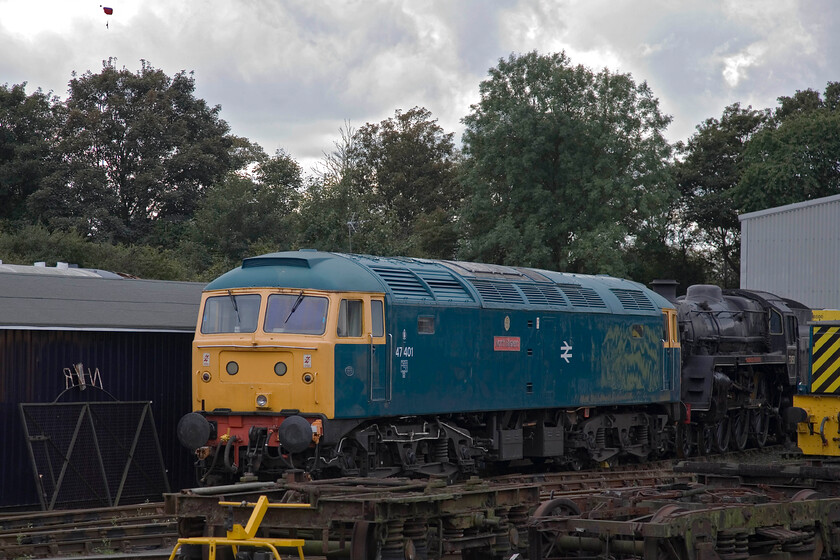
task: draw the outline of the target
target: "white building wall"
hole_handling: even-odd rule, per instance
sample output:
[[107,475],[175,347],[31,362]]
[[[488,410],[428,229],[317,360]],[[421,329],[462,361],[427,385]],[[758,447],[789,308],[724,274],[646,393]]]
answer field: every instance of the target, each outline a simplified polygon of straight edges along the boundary
[[840,194],[830,197],[744,214],[739,217],[741,224],[741,265],[740,284],[741,288],[767,291],[800,302],[813,308],[840,309]]

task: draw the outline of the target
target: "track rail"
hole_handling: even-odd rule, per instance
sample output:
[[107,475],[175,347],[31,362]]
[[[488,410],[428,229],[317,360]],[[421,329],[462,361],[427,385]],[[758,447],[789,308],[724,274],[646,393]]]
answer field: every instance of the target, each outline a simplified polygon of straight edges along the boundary
[[129,506],[7,515],[0,516],[0,559],[72,557],[77,560],[83,557],[158,558],[167,558],[178,537],[176,517],[163,513],[163,502]]
[[663,461],[576,472],[518,473],[448,485],[442,480],[379,479],[359,478],[307,481],[299,472],[275,483],[248,483],[224,487],[192,489],[165,495],[165,502],[135,506],[0,516],[0,558],[167,558],[178,536],[222,536],[232,523],[245,524],[259,495],[267,495],[273,504],[299,504],[297,508],[271,507],[263,520],[260,533],[265,537],[306,539],[306,558],[342,554],[355,560],[404,558],[407,545],[425,558],[508,557],[515,553],[533,560],[563,558],[583,553],[606,554],[619,558],[643,558],[650,554],[675,558],[742,558],[768,550],[780,553],[772,558],[815,558],[819,553],[840,551],[840,497],[840,471],[826,465],[796,465],[791,455],[790,466],[779,466],[780,449],[693,458],[690,462]]

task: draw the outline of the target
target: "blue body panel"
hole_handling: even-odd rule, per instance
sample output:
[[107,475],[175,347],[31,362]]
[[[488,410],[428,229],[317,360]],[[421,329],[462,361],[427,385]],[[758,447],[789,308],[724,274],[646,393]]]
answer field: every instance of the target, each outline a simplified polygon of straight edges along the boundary
[[[678,384],[670,373],[661,342],[662,318],[601,314],[567,313],[438,308],[394,305],[388,319],[395,341],[391,348],[379,347],[375,351],[390,358],[380,365],[385,371],[384,380],[387,390],[382,400],[370,399],[372,383],[367,357],[370,353],[369,345],[336,347],[336,418],[453,413],[467,411],[622,405],[675,402],[679,397]],[[434,334],[417,334],[417,316],[435,316],[437,329]],[[519,350],[500,350],[493,344],[497,337],[519,340]],[[348,364],[355,364],[353,376],[342,375]],[[679,363],[678,349],[668,349]],[[509,331],[504,329],[506,316],[509,320]]]

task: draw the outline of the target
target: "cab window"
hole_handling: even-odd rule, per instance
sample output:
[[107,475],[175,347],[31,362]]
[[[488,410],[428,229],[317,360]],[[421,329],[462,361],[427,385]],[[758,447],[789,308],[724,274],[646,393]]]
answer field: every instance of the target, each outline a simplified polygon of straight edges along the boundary
[[223,296],[216,296],[207,298],[204,308],[201,325],[201,332],[205,334],[232,333],[252,333],[256,330],[261,300],[261,296],[257,294],[239,295],[228,294]]
[[372,337],[380,337],[384,336],[384,315],[383,302],[379,300],[372,300],[371,303],[372,331]]
[[363,301],[359,300],[353,300],[343,299],[340,303],[337,330],[337,336],[342,337],[362,337],[362,332]]
[[325,332],[326,320],[328,305],[328,298],[313,296],[306,296],[301,292],[300,294],[273,294],[269,296],[264,328],[266,333],[286,333],[320,335]]
[[769,322],[770,334],[782,334],[782,315],[777,311],[771,308],[770,313],[770,318]]

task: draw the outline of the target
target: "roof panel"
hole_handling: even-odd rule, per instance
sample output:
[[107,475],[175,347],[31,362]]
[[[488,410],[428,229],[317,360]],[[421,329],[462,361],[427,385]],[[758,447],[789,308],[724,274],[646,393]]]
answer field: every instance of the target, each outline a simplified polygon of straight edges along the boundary
[[0,328],[24,328],[59,329],[171,331],[189,332],[195,329],[203,284],[199,283],[52,275],[10,273],[0,272]]

